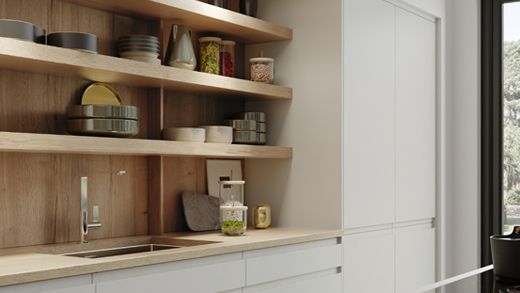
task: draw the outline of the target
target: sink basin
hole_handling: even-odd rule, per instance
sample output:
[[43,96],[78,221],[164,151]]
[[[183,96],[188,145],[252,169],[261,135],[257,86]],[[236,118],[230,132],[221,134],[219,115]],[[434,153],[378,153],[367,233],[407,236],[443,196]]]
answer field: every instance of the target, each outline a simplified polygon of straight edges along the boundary
[[59,254],[65,256],[69,256],[85,258],[99,258],[120,255],[132,254],[136,253],[157,251],[173,249],[181,247],[176,246],[153,244],[142,244],[144,245],[139,245],[123,247],[112,248],[96,250],[86,251],[71,253]]

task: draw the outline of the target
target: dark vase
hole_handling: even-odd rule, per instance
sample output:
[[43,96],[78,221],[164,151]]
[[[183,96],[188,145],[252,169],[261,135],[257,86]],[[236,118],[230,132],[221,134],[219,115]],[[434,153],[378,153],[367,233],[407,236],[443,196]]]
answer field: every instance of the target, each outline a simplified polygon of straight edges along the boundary
[[258,5],[258,0],[240,0],[240,12],[249,16],[256,17],[257,13]]
[[227,0],[209,0],[208,3],[222,8],[227,8]]

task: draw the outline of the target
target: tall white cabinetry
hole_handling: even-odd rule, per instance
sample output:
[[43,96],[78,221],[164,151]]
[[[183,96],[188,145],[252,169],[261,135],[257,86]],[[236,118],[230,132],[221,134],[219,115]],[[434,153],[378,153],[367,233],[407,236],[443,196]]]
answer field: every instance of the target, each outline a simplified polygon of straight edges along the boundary
[[396,209],[395,218],[397,222],[425,219],[435,217],[435,100],[436,95],[435,82],[436,62],[435,27],[435,23],[397,7],[395,13],[396,17],[395,30],[396,43],[395,74],[396,147],[396,190]]
[[402,293],[435,281],[435,231],[432,223],[435,216],[436,112],[436,26],[434,20],[405,7],[398,7],[392,3],[381,0],[345,0],[343,16],[344,88],[344,178],[344,262],[344,291],[348,293],[365,291],[375,276],[381,281],[381,291]]

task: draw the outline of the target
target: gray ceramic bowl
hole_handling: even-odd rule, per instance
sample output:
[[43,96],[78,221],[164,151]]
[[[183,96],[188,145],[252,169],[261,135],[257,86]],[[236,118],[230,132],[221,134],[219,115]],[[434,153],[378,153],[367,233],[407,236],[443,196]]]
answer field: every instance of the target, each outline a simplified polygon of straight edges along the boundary
[[67,133],[77,135],[97,136],[116,137],[131,137],[139,133],[139,122],[135,120],[117,119],[68,119],[66,122],[66,129]]
[[257,129],[257,122],[252,120],[241,120],[236,119],[232,120],[223,120],[222,123],[223,125],[232,126],[234,130],[251,130],[256,131]]
[[264,123],[257,122],[257,132],[262,133],[266,133],[267,131],[267,125],[268,124]]
[[254,120],[258,122],[262,122],[265,123],[266,121],[266,114],[263,112],[242,112],[240,113],[236,113],[234,116],[234,118],[238,119],[247,120]]
[[16,39],[34,42],[35,40],[35,27],[33,24],[26,22],[15,20],[4,19],[0,19],[0,37],[3,37]]
[[123,36],[118,38],[118,41],[133,40],[146,40],[159,42],[159,38],[154,36],[144,35],[131,35],[127,36]]
[[139,120],[139,108],[132,106],[101,105],[73,105],[68,107],[67,106],[66,117],[67,119],[86,118],[96,118],[119,119],[124,119]]
[[120,40],[118,41],[118,45],[139,44],[152,45],[159,46],[160,42],[159,41],[142,39],[130,39],[128,40]]
[[257,132],[255,131],[233,131],[233,143],[235,143],[256,144],[257,140]]
[[267,140],[266,133],[257,133],[257,135],[256,144],[261,145],[262,145],[266,144]]
[[138,46],[130,45],[128,46],[118,47],[118,52],[136,51],[149,52],[153,52],[158,53],[160,52],[159,48],[150,46]]
[[47,43],[48,45],[78,50],[87,52],[98,53],[98,37],[92,34],[75,32],[58,32],[56,33],[52,33],[47,35]]

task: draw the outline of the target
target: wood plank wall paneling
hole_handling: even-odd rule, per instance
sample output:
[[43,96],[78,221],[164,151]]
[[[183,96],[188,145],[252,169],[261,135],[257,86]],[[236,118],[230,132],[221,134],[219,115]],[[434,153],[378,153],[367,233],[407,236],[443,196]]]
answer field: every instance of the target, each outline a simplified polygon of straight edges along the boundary
[[125,170],[126,174],[121,176],[100,173],[88,175],[88,201],[90,218],[94,204],[99,206],[101,229],[89,231],[89,238],[94,239],[148,234],[147,195],[148,184],[147,175],[147,157],[71,155],[13,153],[0,153],[0,171],[2,187],[0,196],[1,224],[0,248],[73,241],[79,241],[80,187],[80,179],[83,172],[90,172],[114,170]]
[[[183,211],[181,198],[182,192],[187,190],[207,194],[206,165],[206,158],[174,157],[166,157],[164,161],[164,233],[187,230]],[[170,91],[165,91],[164,102],[164,127],[190,127],[202,125],[221,125],[221,121],[225,119],[232,119],[234,113],[244,111],[244,102],[242,99],[230,98],[219,98],[203,96],[192,94],[178,93]]]
[[[63,242],[79,241],[80,177],[84,171],[126,170],[126,174],[122,176],[107,174],[90,174],[89,179],[89,211],[92,216],[92,206],[99,205],[101,229],[89,231],[91,239],[148,234],[148,161],[147,157],[0,153],[0,248]],[[80,103],[82,93],[93,81],[71,78],[42,75],[4,70],[0,70],[0,131],[65,134],[66,106]],[[117,49],[116,44],[117,37],[130,34],[148,34],[159,35],[160,27],[156,22],[147,22],[58,1],[4,0],[0,4],[0,18],[16,19],[30,22],[46,29],[48,33],[59,31],[79,31],[99,35],[99,54],[116,56]],[[116,84],[110,84],[120,95],[125,105],[137,106],[140,110],[140,133],[135,138],[148,138],[148,90]]]
[[[89,214],[95,204],[99,206],[102,229],[89,231],[91,239],[138,235],[187,230],[180,197],[184,190],[207,193],[205,158],[190,158],[74,155],[17,153],[0,153],[0,248],[78,241],[79,235],[80,181],[81,172],[92,171],[125,170],[126,175],[94,174],[89,175]],[[66,106],[80,103],[83,92],[93,81],[81,79],[0,70],[0,131],[58,134],[65,134]],[[60,31],[77,31],[95,34],[99,37],[99,54],[117,56],[117,38],[124,35],[137,34],[147,34],[162,37],[161,50],[166,51],[172,21],[146,21],[53,0],[1,0],[0,5],[0,18],[15,19],[30,22],[45,29],[50,33]],[[244,111],[244,102],[239,98],[220,98],[152,89],[137,88],[116,84],[109,84],[119,93],[125,105],[137,106],[140,110],[140,133],[135,138],[160,139],[162,127],[209,125],[217,125],[224,119],[232,118],[232,113]],[[244,77],[244,46],[238,43],[235,48],[235,76]],[[238,0],[229,0],[229,8],[238,12]],[[198,35],[193,35],[193,43],[198,58]]]

